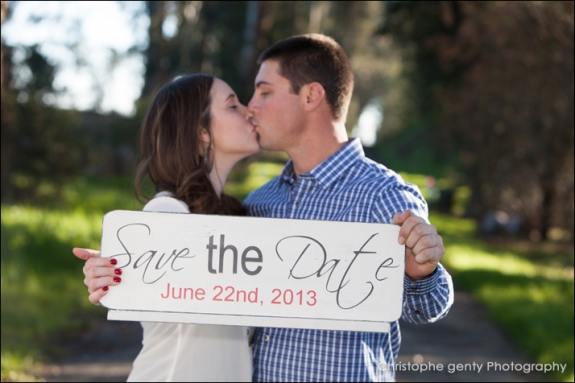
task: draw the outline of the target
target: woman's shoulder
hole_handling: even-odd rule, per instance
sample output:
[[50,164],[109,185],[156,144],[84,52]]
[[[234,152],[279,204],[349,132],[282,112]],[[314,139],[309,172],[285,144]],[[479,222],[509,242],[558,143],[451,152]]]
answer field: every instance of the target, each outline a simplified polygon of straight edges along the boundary
[[154,212],[186,213],[190,213],[189,208],[186,203],[178,199],[174,198],[172,194],[168,192],[160,192],[144,206],[143,211]]

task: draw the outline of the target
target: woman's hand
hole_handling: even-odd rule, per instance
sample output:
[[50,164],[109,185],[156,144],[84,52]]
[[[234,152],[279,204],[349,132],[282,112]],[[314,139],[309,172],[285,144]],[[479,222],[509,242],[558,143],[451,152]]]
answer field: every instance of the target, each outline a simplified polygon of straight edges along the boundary
[[80,248],[73,248],[73,254],[79,258],[86,261],[83,270],[85,276],[84,283],[88,288],[90,302],[95,305],[100,305],[99,300],[108,293],[109,286],[120,284],[122,271],[120,268],[116,268],[117,260],[113,258],[101,258],[100,251],[96,250]]

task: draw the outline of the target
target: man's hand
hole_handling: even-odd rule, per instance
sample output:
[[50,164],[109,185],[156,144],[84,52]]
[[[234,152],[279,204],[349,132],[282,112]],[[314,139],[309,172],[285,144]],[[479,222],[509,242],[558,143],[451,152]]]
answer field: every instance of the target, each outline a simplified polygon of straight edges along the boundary
[[100,299],[107,293],[109,286],[118,285],[121,281],[122,270],[115,267],[117,260],[113,258],[101,258],[100,251],[96,250],[79,248],[73,248],[73,254],[79,258],[86,261],[83,270],[85,276],[84,283],[88,287],[89,299],[92,304],[99,305]]
[[445,251],[442,239],[438,234],[435,226],[428,223],[423,219],[414,215],[409,210],[401,213],[396,213],[392,220],[391,224],[396,224],[401,226],[399,234],[398,243],[406,245],[406,261],[405,272],[410,279],[415,280],[423,279],[434,272]]

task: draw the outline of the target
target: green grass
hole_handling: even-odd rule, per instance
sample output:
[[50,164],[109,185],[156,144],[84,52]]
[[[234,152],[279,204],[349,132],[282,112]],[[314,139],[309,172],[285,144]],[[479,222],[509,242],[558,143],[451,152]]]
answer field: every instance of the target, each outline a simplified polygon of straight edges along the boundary
[[[82,319],[89,307],[85,303],[87,291],[82,282],[81,274],[82,262],[73,256],[70,249],[75,245],[98,246],[100,217],[71,212],[53,211],[24,206],[1,206],[2,224],[1,230],[2,244],[1,297],[2,305],[1,312],[2,318],[1,339],[2,377],[13,371],[29,369],[38,360],[43,360],[51,354],[50,336],[65,328],[71,332],[81,329],[85,323]],[[78,312],[78,308],[85,308]]]
[[63,198],[53,200],[53,206],[1,205],[1,315],[2,319],[1,336],[1,366],[2,380],[32,380],[35,367],[41,362],[57,356],[62,351],[53,341],[56,335],[60,339],[88,326],[90,316],[102,311],[88,302],[82,274],[83,262],[75,257],[71,251],[72,247],[79,246],[98,248],[103,214],[108,211],[117,209],[140,210],[140,206],[132,196],[130,180],[120,179],[104,181],[92,179],[81,179],[64,186],[61,192]]
[[[63,186],[60,197],[41,207],[18,205],[2,205],[1,287],[2,317],[1,352],[2,362],[2,380],[34,380],[34,370],[36,365],[62,352],[52,340],[67,335],[72,341],[75,331],[87,328],[92,315],[103,315],[102,309],[91,305],[87,299],[87,290],[83,283],[82,270],[83,263],[71,254],[72,246],[99,247],[102,216],[110,210],[141,210],[141,205],[133,198],[131,178],[111,180],[80,179]],[[446,254],[442,263],[451,271],[456,285],[472,293],[489,311],[491,316],[516,343],[539,363],[568,363],[565,376],[554,375],[552,379],[560,381],[573,381],[574,306],[573,263],[573,247],[566,252],[549,249],[541,245],[515,246],[511,243],[486,243],[475,237],[475,223],[470,220],[432,213],[430,217],[444,239]],[[240,198],[281,171],[282,165],[275,162],[262,164],[250,163],[231,176],[225,191]],[[424,179],[422,175],[402,174],[406,180],[421,185]]]

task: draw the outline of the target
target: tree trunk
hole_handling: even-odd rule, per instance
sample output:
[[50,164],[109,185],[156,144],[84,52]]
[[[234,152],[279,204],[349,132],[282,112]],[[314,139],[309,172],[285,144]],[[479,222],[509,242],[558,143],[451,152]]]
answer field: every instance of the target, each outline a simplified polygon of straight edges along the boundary
[[[3,201],[8,197],[9,193],[12,166],[11,165],[12,153],[11,155],[12,147],[10,142],[3,138],[6,136],[7,130],[10,130],[10,125],[9,108],[6,107],[6,100],[5,79],[10,78],[6,74],[10,65],[4,65],[4,51],[3,39],[0,43],[0,78],[1,122],[2,131],[1,152],[1,176],[0,197]],[[1,18],[0,25],[2,25],[8,15],[8,1],[1,1]]]
[[308,31],[310,33],[316,33],[321,32],[322,21],[327,12],[329,5],[330,4],[323,1],[311,1],[310,4],[309,20]]
[[250,84],[253,80],[253,70],[256,59],[255,60],[256,37],[257,39],[258,28],[260,17],[261,5],[261,1],[247,1],[246,20],[244,29],[242,46],[240,56],[240,78],[244,84]]
[[162,34],[162,28],[166,15],[166,6],[164,2],[160,1],[146,1],[147,9],[150,21],[150,25],[148,30],[149,44],[145,54],[146,65],[145,76],[145,82],[142,91],[141,97],[145,97],[154,92],[156,88],[167,80],[169,63],[165,61],[169,59],[166,54],[166,42]]
[[546,241],[548,238],[548,234],[552,224],[552,210],[554,202],[555,192],[554,184],[550,179],[545,179],[542,183],[542,194],[543,194],[541,210],[540,237],[542,241]]

